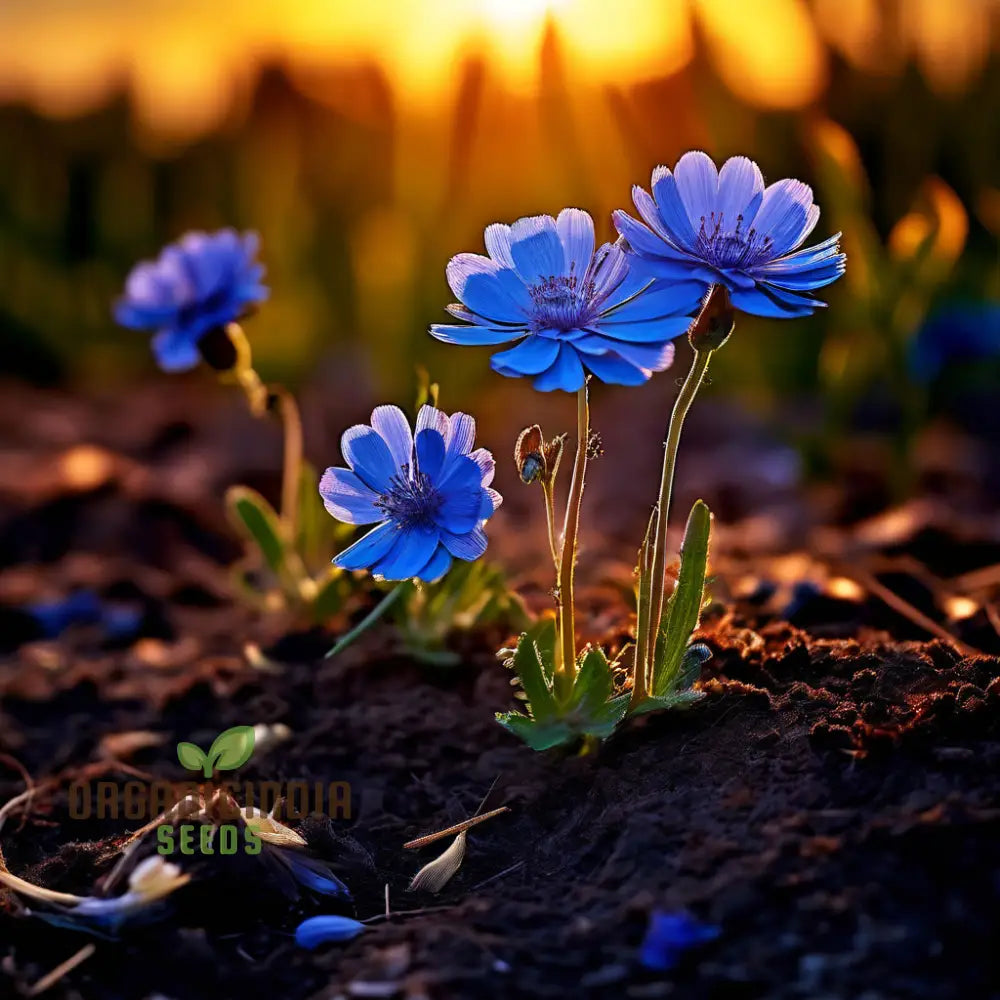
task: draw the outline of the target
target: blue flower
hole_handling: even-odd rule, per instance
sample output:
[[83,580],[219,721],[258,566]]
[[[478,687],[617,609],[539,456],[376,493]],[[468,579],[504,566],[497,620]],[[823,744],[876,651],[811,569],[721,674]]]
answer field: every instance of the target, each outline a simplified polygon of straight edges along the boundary
[[684,913],[671,913],[655,910],[651,915],[648,929],[640,950],[640,962],[648,969],[659,971],[669,971],[678,964],[684,952],[693,947],[715,940],[722,933],[719,927],[700,923]]
[[356,937],[364,931],[364,925],[356,920],[341,916],[328,915],[309,918],[298,925],[295,934],[296,944],[308,950],[313,950],[324,943],[348,941]]
[[652,174],[652,195],[636,185],[632,197],[645,226],[620,210],[614,213],[615,226],[628,243],[635,258],[634,268],[657,278],[675,281],[701,281],[704,287],[719,283],[728,289],[734,306],[748,313],[779,318],[805,316],[824,304],[807,294],[833,282],[844,273],[846,256],[839,252],[839,234],[815,246],[798,250],[820,217],[810,187],[798,180],[784,179],[765,187],[760,168],[746,157],[731,157],[718,172],[712,159],[701,151],[685,153],[672,172],[661,165]]
[[484,231],[488,257],[469,253],[458,254],[447,264],[447,281],[461,303],[448,306],[449,313],[469,325],[432,325],[430,333],[443,342],[467,345],[494,345],[517,340],[516,346],[492,356],[493,370],[507,376],[535,376],[536,389],[576,391],[583,386],[587,370],[606,383],[637,385],[671,364],[674,352],[671,339],[687,331],[704,289],[696,281],[651,284],[650,276],[631,273],[627,256],[620,248],[606,243],[596,251],[592,217],[580,209],[564,209],[556,220],[549,216],[524,217],[512,225],[492,224]]
[[125,294],[116,304],[114,312],[117,323],[132,329],[156,331],[152,341],[153,351],[161,368],[171,373],[193,368],[199,361],[198,343],[204,335],[244,316],[251,306],[267,298],[268,288],[261,283],[265,268],[256,261],[258,238],[254,233],[239,234],[230,228],[210,234],[192,232],[164,249],[157,260],[142,262],[133,269],[126,282]]
[[370,425],[357,425],[344,432],[340,448],[350,468],[328,468],[319,486],[327,510],[338,520],[357,525],[378,525],[334,559],[334,564],[348,570],[366,569],[387,580],[417,578],[431,582],[442,577],[454,558],[473,562],[483,554],[488,543],[482,526],[501,504],[501,495],[489,487],[496,469],[492,454],[483,448],[473,450],[475,420],[463,412],[449,416],[431,406],[421,407],[413,436],[404,413],[396,406],[382,405],[373,411]]

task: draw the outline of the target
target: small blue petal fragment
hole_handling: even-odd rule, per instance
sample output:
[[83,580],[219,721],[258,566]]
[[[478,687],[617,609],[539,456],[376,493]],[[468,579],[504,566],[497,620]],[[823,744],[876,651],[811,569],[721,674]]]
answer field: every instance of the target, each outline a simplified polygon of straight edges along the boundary
[[718,926],[702,924],[683,912],[653,911],[648,929],[640,949],[640,963],[647,968],[656,971],[668,971],[676,967],[685,951],[717,939],[722,932]]
[[296,929],[295,938],[297,945],[308,950],[314,950],[322,944],[350,941],[364,931],[364,925],[357,921],[347,917],[328,915],[312,917],[302,922]]

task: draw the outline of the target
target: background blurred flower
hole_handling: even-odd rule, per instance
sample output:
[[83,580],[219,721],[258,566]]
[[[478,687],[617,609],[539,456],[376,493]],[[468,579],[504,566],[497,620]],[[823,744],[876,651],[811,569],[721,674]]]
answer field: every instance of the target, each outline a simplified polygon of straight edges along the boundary
[[950,363],[976,361],[1000,356],[1000,303],[975,303],[954,306],[940,310],[932,316],[919,328],[909,346],[908,363],[911,374],[918,381],[924,383],[933,381]]
[[541,390],[577,391],[585,383],[585,369],[607,383],[637,385],[671,364],[674,351],[670,339],[686,331],[703,290],[695,281],[650,284],[650,276],[631,273],[625,253],[608,243],[595,252],[594,222],[586,211],[565,208],[556,220],[549,216],[524,217],[511,226],[495,223],[485,229],[485,242],[489,257],[464,252],[451,259],[446,270],[449,284],[461,303],[447,307],[450,313],[470,325],[432,325],[431,334],[441,341],[469,345],[492,345],[518,340],[517,346],[492,356],[493,369],[506,376],[536,376],[534,386]]
[[265,270],[256,260],[259,240],[255,233],[239,234],[230,228],[211,234],[192,232],[165,248],[157,260],[139,263],[128,276],[124,296],[116,303],[115,316],[118,323],[131,329],[156,330],[152,345],[158,363],[165,371],[181,371],[194,367],[199,361],[198,343],[204,335],[242,317],[251,306],[267,298],[268,290],[261,282]]
[[492,453],[482,448],[473,450],[476,423],[471,416],[458,412],[450,417],[431,406],[423,406],[417,416],[415,437],[399,407],[384,405],[373,410],[371,426],[357,425],[345,431],[340,448],[350,468],[328,468],[319,486],[327,510],[338,520],[357,525],[378,523],[375,528],[335,558],[335,564],[347,570],[367,569],[388,581],[415,578],[430,581],[441,578],[455,558],[472,562],[483,554],[488,543],[482,526],[503,501],[499,493],[489,487],[496,469]]
[[632,197],[645,226],[618,209],[614,214],[615,225],[641,263],[635,266],[653,276],[674,280],[699,280],[706,285],[723,284],[729,289],[733,305],[746,312],[775,318],[810,315],[821,303],[807,293],[831,283],[844,273],[846,257],[839,252],[839,234],[815,246],[797,251],[814,227],[820,214],[809,185],[787,178],[766,187],[758,165],[744,156],[729,158],[719,172],[709,155],[696,150],[681,157],[673,172],[662,165],[652,172],[652,195],[636,185]]

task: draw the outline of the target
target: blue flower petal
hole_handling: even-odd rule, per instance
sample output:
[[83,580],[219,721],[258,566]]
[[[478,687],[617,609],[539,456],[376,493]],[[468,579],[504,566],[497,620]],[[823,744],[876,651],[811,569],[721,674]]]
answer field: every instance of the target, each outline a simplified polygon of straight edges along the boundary
[[835,260],[808,268],[803,268],[799,270],[791,270],[773,271],[762,269],[763,275],[766,279],[768,284],[789,290],[807,291],[826,286],[840,278],[844,273],[846,267],[844,260]]
[[778,257],[801,244],[818,220],[820,210],[813,203],[813,193],[809,186],[795,179],[784,179],[768,186],[764,193],[760,209],[753,224],[758,234],[770,236],[772,255]]
[[446,447],[444,439],[439,431],[433,428],[427,428],[418,431],[416,438],[416,449],[417,467],[419,471],[433,482],[438,477],[444,463],[446,454]]
[[341,468],[327,468],[320,482],[319,489],[327,511],[335,518],[343,522],[359,525],[375,523],[383,520],[385,515],[375,504],[379,497],[352,471]]
[[529,286],[551,277],[565,274],[568,268],[554,218],[543,215],[518,219],[511,228],[511,253],[517,274]]
[[398,472],[399,468],[386,442],[372,427],[365,425],[355,425],[344,432],[341,441],[341,450],[346,460],[353,470],[371,489],[380,494],[385,494],[391,489],[392,479]]
[[800,305],[785,305],[768,293],[759,285],[750,291],[734,291],[730,293],[731,302],[738,309],[751,314],[774,318],[792,318],[810,315],[821,303],[817,301],[809,300]]
[[491,357],[491,366],[501,374],[524,375],[537,374],[544,371],[554,363],[559,353],[560,341],[535,335],[528,337],[511,349],[495,354]]
[[481,482],[484,487],[489,485],[493,480],[495,472],[495,461],[493,456],[486,448],[480,448],[471,452],[468,457],[478,465],[481,471],[482,478]]
[[616,354],[608,353],[597,355],[587,353],[581,355],[583,363],[592,373],[606,383],[633,386],[642,384],[647,381],[651,373],[638,367]]
[[481,519],[481,471],[478,465],[467,457],[460,457],[453,460],[444,477],[437,485],[443,500],[435,518],[437,525],[447,531],[461,533],[471,530]]
[[727,160],[719,173],[716,216],[722,219],[722,230],[730,234],[735,231],[739,219],[741,232],[745,233],[751,228],[762,201],[765,187],[763,177],[757,164],[745,156],[736,156]]
[[452,558],[444,544],[439,544],[434,553],[425,565],[414,576],[428,583],[435,582],[445,575],[452,563]]
[[450,435],[450,420],[444,412],[428,404],[424,404],[419,410],[415,426],[417,435],[421,430],[430,429],[436,430],[447,445]]
[[617,340],[634,343],[658,343],[672,339],[686,332],[692,324],[693,318],[689,316],[669,316],[633,322],[612,322],[601,319],[590,328],[593,332],[600,333]]
[[594,254],[595,241],[593,220],[587,212],[573,208],[568,208],[561,211],[556,221],[556,229],[563,248],[566,273],[575,275],[582,278],[587,272]]
[[763,265],[758,269],[754,269],[754,274],[759,271],[776,272],[787,270],[795,270],[834,260],[846,261],[846,255],[840,253],[839,242],[842,234],[838,233],[818,244],[777,258]]
[[494,223],[486,227],[484,234],[484,243],[490,258],[505,268],[514,269],[514,262],[511,253],[511,226],[500,223]]
[[671,365],[675,354],[674,344],[670,342],[643,344],[635,344],[611,339],[605,336],[593,335],[574,343],[575,347],[582,352],[590,354],[602,354],[610,352],[618,355],[637,367],[653,371],[663,371]]
[[295,934],[295,940],[297,945],[308,950],[313,950],[323,944],[327,943],[348,941],[356,937],[364,931],[364,925],[355,920],[341,916],[326,915],[309,918],[298,925]]
[[652,194],[664,227],[672,238],[672,242],[681,249],[690,251],[695,247],[697,240],[698,225],[693,226],[675,177],[669,169],[659,165],[653,172],[651,180]]
[[399,530],[393,522],[387,520],[370,531],[349,547],[337,555],[333,560],[334,565],[347,570],[363,570],[368,569],[388,554],[396,540]]
[[487,546],[487,538],[481,527],[477,527],[470,531],[458,534],[442,530],[441,540],[453,557],[466,561],[474,561],[479,558],[485,553]]
[[382,405],[373,410],[371,418],[371,426],[385,441],[398,469],[412,461],[413,440],[408,421],[404,413],[399,407],[391,405]]
[[439,533],[436,528],[411,527],[400,530],[390,552],[371,567],[372,573],[390,581],[410,579],[417,575],[433,554],[438,545]]
[[613,214],[614,225],[619,233],[628,243],[633,250],[643,255],[656,258],[662,256],[677,257],[676,253],[672,253],[669,245],[659,236],[644,225],[620,210],[615,210]]
[[450,417],[446,460],[449,461],[455,457],[468,456],[471,452],[474,444],[476,425],[474,418],[467,414],[461,412],[457,412]]
[[686,914],[657,911],[651,914],[648,929],[640,950],[640,962],[647,968],[657,971],[669,971],[679,963],[685,951],[717,939],[721,933],[720,927],[700,923]]
[[687,215],[693,229],[697,233],[703,219],[707,227],[711,212],[715,209],[718,190],[718,171],[712,159],[702,151],[690,151],[682,156],[674,168],[673,175]]
[[499,506],[502,501],[501,495],[494,490],[485,488],[481,490],[481,504],[479,514],[479,519],[483,521],[491,517]]
[[[531,303],[527,293],[513,278],[513,272],[507,271],[490,258],[470,253],[462,253],[452,258],[446,268],[446,276],[452,290],[459,300],[475,313],[489,320],[516,324],[526,319],[522,306]],[[516,297],[519,288],[524,297],[520,306]]]
[[535,388],[541,391],[550,391],[558,389],[569,392],[576,392],[584,385],[585,379],[584,370],[577,353],[572,347],[564,344],[560,346],[559,352],[555,361],[551,367],[537,377],[534,382]]
[[527,326],[518,328],[512,327],[499,328],[486,326],[434,324],[430,327],[430,334],[442,342],[468,346],[497,345],[524,336],[529,332]]
[[601,316],[601,323],[612,322],[632,322],[670,316],[686,315],[691,316],[697,311],[704,296],[704,286],[701,282],[691,281],[673,282],[655,281],[652,285],[631,300],[611,309],[605,310]]
[[165,372],[175,373],[192,369],[200,362],[200,356],[197,346],[197,341],[192,339],[188,331],[168,329],[155,334],[151,343],[152,349],[158,363]]

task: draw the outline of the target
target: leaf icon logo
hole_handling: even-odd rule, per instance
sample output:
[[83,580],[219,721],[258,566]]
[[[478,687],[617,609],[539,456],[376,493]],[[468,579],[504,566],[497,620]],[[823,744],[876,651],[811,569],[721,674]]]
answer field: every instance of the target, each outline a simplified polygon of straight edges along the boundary
[[206,779],[211,779],[214,770],[235,770],[247,762],[253,754],[255,739],[253,726],[237,726],[226,730],[214,740],[207,754],[196,745],[189,742],[180,742],[177,747],[178,760],[187,770],[202,771]]

